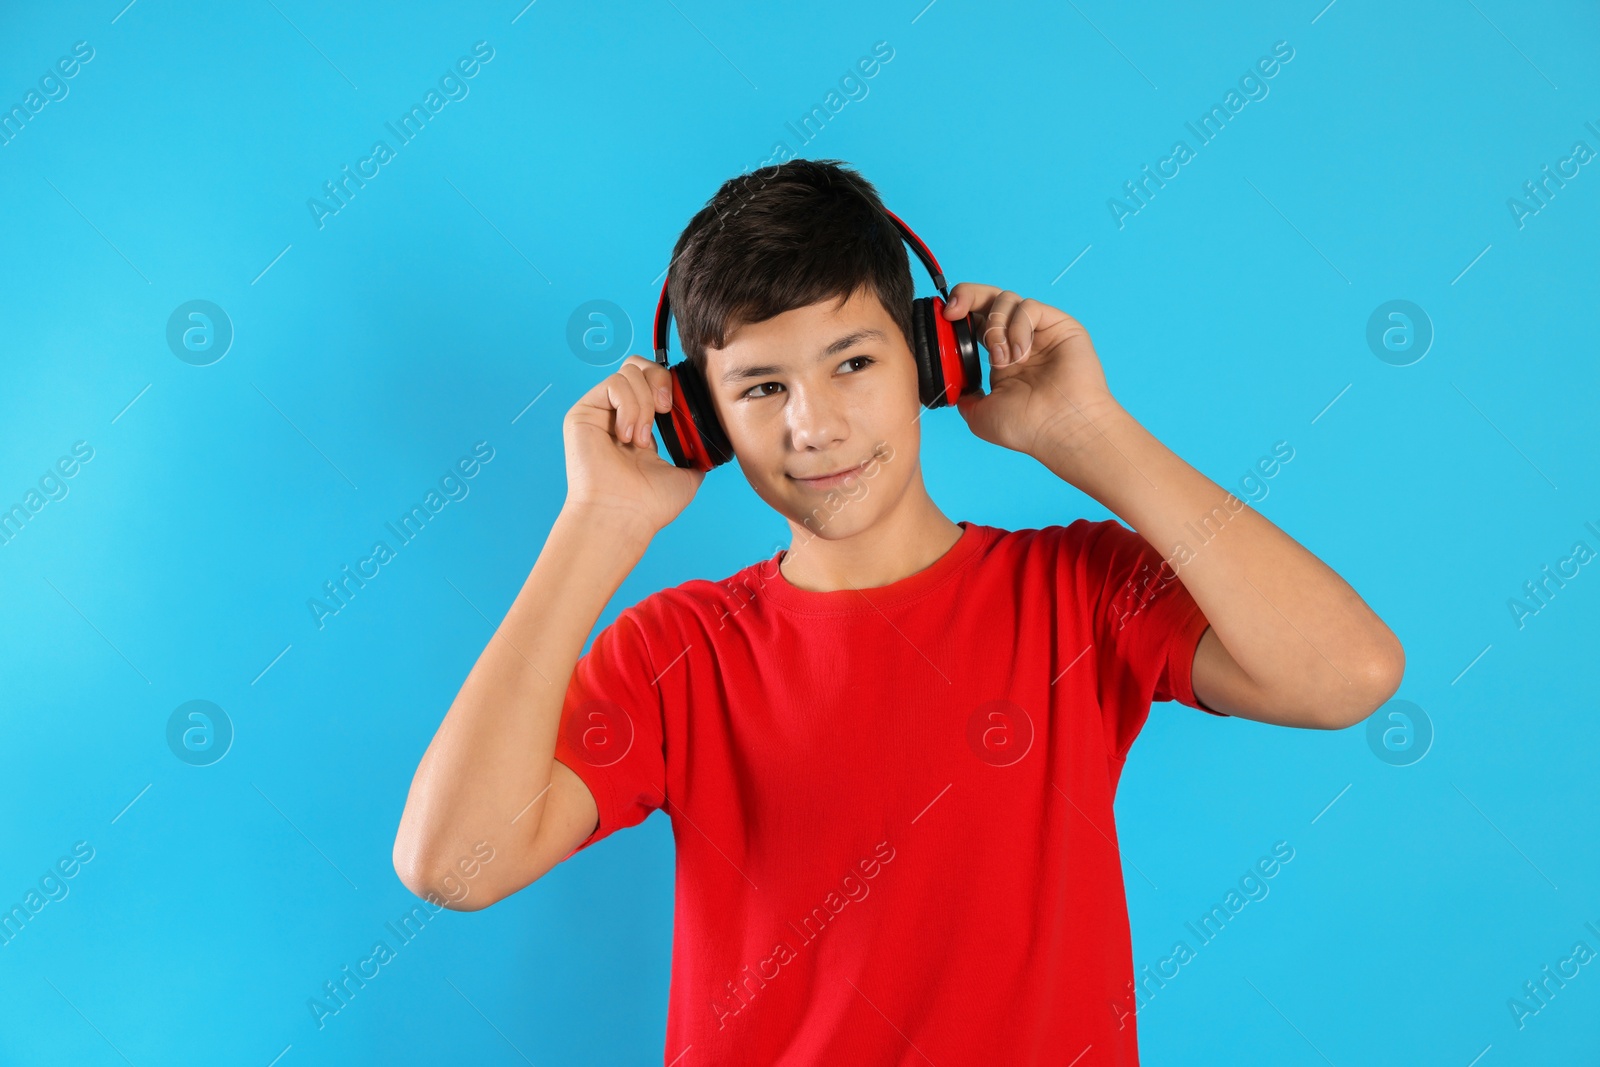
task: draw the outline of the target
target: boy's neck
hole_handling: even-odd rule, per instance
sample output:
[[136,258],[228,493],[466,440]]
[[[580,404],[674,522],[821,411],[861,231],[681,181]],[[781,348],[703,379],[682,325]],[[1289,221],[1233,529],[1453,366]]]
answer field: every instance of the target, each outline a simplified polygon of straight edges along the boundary
[[784,553],[780,571],[789,584],[801,590],[819,592],[887,586],[931,566],[956,544],[963,528],[946,517],[928,495],[919,474],[896,505],[872,525],[846,538],[829,540],[790,520],[791,548]]

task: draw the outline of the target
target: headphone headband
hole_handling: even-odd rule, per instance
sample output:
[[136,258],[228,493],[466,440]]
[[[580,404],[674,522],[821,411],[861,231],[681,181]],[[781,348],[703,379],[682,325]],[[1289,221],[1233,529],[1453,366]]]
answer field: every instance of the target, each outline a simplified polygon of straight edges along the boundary
[[[926,269],[947,304],[949,300],[949,294],[943,273],[932,252],[907,224],[887,208],[882,208],[883,214],[889,218],[897,231]],[[668,327],[671,314],[668,293],[670,274],[664,279],[655,315],[653,329],[653,344],[655,361],[663,366],[669,366],[668,343]]]

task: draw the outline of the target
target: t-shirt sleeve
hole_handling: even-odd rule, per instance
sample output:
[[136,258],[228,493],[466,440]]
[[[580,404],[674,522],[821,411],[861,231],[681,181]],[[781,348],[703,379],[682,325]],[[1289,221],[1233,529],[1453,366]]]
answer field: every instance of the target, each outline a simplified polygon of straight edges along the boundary
[[1144,538],[1113,519],[1090,523],[1084,520],[1077,566],[1097,657],[1100,701],[1112,755],[1122,760],[1147,718],[1151,702],[1174,701],[1220,716],[1225,714],[1202,706],[1192,689],[1192,669],[1196,648],[1209,623],[1176,572]]
[[593,833],[573,849],[574,854],[616,831],[640,823],[665,802],[666,779],[663,705],[646,639],[634,609],[629,608],[595,636],[588,651],[577,661],[564,700],[554,757],[570,769],[589,787],[598,808],[598,824]]

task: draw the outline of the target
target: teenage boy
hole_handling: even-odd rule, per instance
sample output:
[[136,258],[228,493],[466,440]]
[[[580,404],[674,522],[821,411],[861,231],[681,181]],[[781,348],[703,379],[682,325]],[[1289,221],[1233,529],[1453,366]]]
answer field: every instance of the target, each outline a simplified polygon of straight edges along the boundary
[[689,504],[704,476],[660,455],[650,426],[670,405],[670,372],[635,355],[578,400],[563,423],[569,493],[527,581],[461,689],[417,769],[393,849],[397,873],[415,893],[436,895],[479,841],[496,849],[453,908],[478,909],[521,889],[579,850],[663,808],[676,840],[676,912],[664,1062],[678,1064],[1137,1064],[1130,939],[1112,804],[1120,770],[1154,700],[1291,727],[1338,729],[1359,722],[1397,691],[1405,660],[1397,638],[1340,577],[1278,528],[1164,447],[1114,400],[1085,328],[1062,311],[989,285],[960,283],[944,315],[972,318],[990,355],[991,391],[962,397],[958,410],[978,438],[1030,455],[1123,519],[1010,531],[944,516],[923,485],[909,259],[871,184],[833,161],[793,160],[763,179],[730,180],[688,224],[671,256],[670,296],[686,357],[700,367],[744,478],[790,524],[792,546],[719,582],[692,580],[626,607],[579,658],[592,626],[653,538]]

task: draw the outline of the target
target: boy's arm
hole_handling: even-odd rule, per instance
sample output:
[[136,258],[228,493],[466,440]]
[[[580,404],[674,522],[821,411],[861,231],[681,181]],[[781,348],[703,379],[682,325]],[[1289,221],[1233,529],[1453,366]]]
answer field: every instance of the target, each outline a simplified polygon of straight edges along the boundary
[[[1233,715],[1281,725],[1336,729],[1362,721],[1397,690],[1405,663],[1400,643],[1345,580],[1287,534],[1173,453],[1121,408],[1081,409],[1084,431],[1041,440],[1035,454],[1048,468],[1106,506],[1169,560],[1210,624],[1195,652],[1191,681],[1196,697],[1207,707]],[[1209,522],[1210,539],[1199,545],[1192,531]],[[1174,554],[1181,542],[1189,552]]]
[[704,474],[675,467],[658,455],[649,430],[655,411],[671,407],[654,390],[668,384],[666,368],[631,355],[620,370],[600,382],[568,412],[563,426],[569,493],[526,582],[463,684],[416,770],[392,851],[396,872],[411,891],[462,911],[482,908],[528,885],[564,859],[593,831],[599,814],[595,800],[579,777],[553,758],[567,688],[584,643],[605,606],[640,559],[652,536],[687,506]]
[[[489,905],[537,879],[566,857],[593,828],[599,810],[580,778],[553,760],[565,692],[584,642],[611,596],[644,553],[640,539],[613,531],[602,517],[562,510],[532,570],[505,617],[469,673],[416,770],[394,845],[394,863],[401,880],[418,896],[435,895],[467,910]],[[472,861],[479,842],[486,842],[495,860],[480,866]],[[459,901],[450,900],[458,884],[469,890]]]
[[[1058,309],[990,287],[963,283],[952,292],[948,318],[972,313],[991,353],[991,391],[987,396],[963,398],[958,407],[978,436],[1034,456],[1053,472],[1103,504],[1170,561],[1210,625],[1196,651],[1191,677],[1196,697],[1209,708],[1236,716],[1283,725],[1331,729],[1344,728],[1367,717],[1397,691],[1404,669],[1404,652],[1397,638],[1346,582],[1296,541],[1173,453],[1128,414],[1112,397],[1085,329]],[[1191,531],[1207,520],[1221,530],[1200,546]]]

